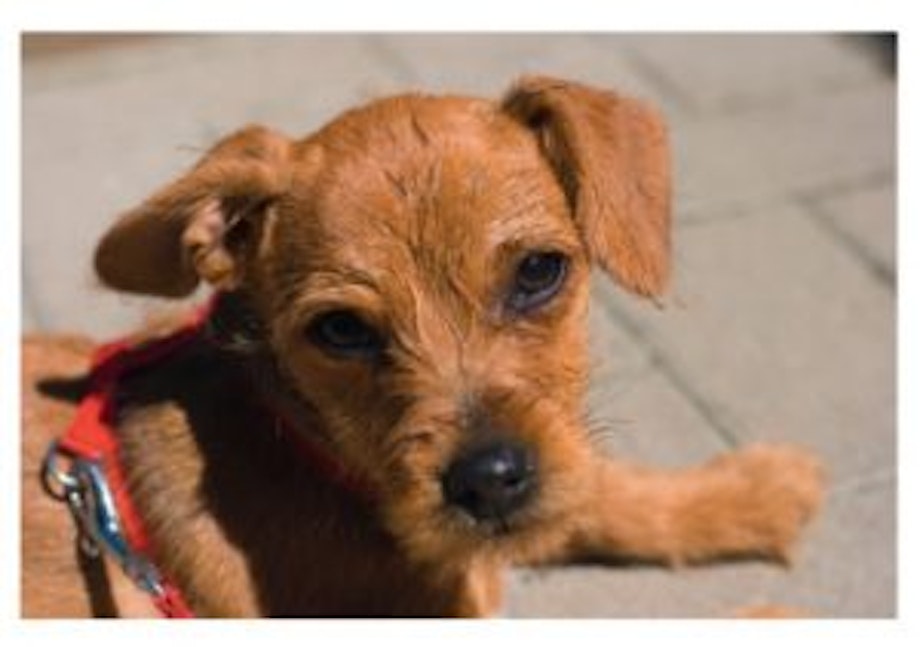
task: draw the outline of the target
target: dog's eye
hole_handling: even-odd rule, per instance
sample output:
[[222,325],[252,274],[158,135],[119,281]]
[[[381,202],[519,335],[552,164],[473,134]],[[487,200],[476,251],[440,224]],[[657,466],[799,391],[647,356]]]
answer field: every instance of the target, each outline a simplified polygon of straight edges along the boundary
[[517,268],[508,302],[511,309],[518,312],[526,312],[546,303],[558,292],[565,278],[567,267],[567,259],[563,254],[556,252],[535,252],[524,257]]
[[307,327],[307,335],[317,346],[332,354],[348,357],[369,357],[378,354],[382,348],[383,341],[379,333],[354,313],[347,310],[335,310],[316,316]]

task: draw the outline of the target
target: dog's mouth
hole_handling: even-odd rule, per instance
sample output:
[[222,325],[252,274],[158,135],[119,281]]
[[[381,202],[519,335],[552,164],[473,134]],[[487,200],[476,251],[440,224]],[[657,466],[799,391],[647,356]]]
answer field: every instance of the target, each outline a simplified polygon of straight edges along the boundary
[[445,514],[470,531],[488,537],[498,537],[511,535],[524,531],[538,521],[535,511],[539,497],[538,489],[534,488],[521,488],[510,499],[499,502],[484,501],[475,497],[459,502],[453,502],[445,497],[443,506]]
[[410,556],[424,562],[456,561],[475,555],[489,555],[504,560],[523,560],[529,555],[541,555],[547,546],[556,545],[557,536],[568,527],[564,519],[567,509],[564,496],[555,496],[559,483],[549,475],[541,472],[539,482],[529,486],[527,493],[502,506],[491,506],[482,501],[459,497],[446,491],[442,475],[416,482],[413,493],[401,492],[387,500],[386,515],[388,528]]
[[525,534],[538,524],[538,519],[528,508],[512,513],[495,514],[485,518],[475,518],[467,512],[451,506],[446,509],[446,514],[450,516],[467,531],[479,539],[494,541],[509,539]]

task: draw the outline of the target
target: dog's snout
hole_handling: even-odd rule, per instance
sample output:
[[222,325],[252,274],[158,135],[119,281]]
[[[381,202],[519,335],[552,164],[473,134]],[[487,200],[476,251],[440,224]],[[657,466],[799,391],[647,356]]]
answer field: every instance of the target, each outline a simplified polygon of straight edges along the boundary
[[527,501],[535,489],[536,479],[536,464],[532,452],[521,446],[509,443],[499,443],[467,453],[453,462],[441,479],[445,500],[450,504],[461,508],[478,521],[505,519]]

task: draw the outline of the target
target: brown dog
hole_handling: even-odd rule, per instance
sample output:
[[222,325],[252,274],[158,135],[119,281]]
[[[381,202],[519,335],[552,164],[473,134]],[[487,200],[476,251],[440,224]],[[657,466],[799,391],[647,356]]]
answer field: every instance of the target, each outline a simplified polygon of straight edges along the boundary
[[[154,545],[153,561],[177,586],[198,616],[488,616],[500,606],[503,571],[511,564],[622,557],[672,564],[732,556],[756,556],[783,560],[820,498],[820,469],[809,455],[790,447],[757,446],[728,454],[698,468],[664,472],[623,464],[594,451],[582,420],[586,378],[585,325],[590,267],[596,263],[624,288],[645,298],[660,295],[668,279],[670,182],[664,125],[651,109],[629,98],[552,78],[527,78],[498,102],[458,97],[398,96],[348,112],[309,138],[294,140],[262,127],[249,127],[219,142],[194,168],[119,220],[96,250],[100,278],[116,289],[172,297],[187,296],[203,278],[222,296],[206,335],[119,385],[118,433],[129,489]],[[24,615],[34,616],[100,613],[98,580],[75,560],[68,514],[38,490],[38,463],[48,440],[67,425],[73,406],[32,388],[44,378],[86,372],[88,342],[48,338],[24,343]],[[292,449],[304,440],[337,466],[338,477]],[[118,601],[131,584],[113,577],[110,592]]]

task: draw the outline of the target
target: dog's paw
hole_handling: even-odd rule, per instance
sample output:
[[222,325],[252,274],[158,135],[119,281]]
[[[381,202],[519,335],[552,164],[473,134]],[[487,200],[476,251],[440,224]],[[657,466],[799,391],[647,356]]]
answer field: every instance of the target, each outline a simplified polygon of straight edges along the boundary
[[811,454],[800,448],[788,445],[757,444],[747,447],[724,458],[723,467],[736,488],[734,506],[736,528],[741,540],[751,552],[787,564],[791,563],[791,550],[803,527],[815,514],[822,502],[824,485],[824,471],[819,461]]
[[822,467],[816,458],[802,449],[783,445],[754,445],[719,457],[695,472],[690,472],[682,483],[685,495],[681,497],[674,519],[674,534],[678,539],[671,562],[677,564],[725,558],[754,556],[777,561],[786,565],[791,563],[792,549],[803,527],[819,508],[822,499],[824,475]]

